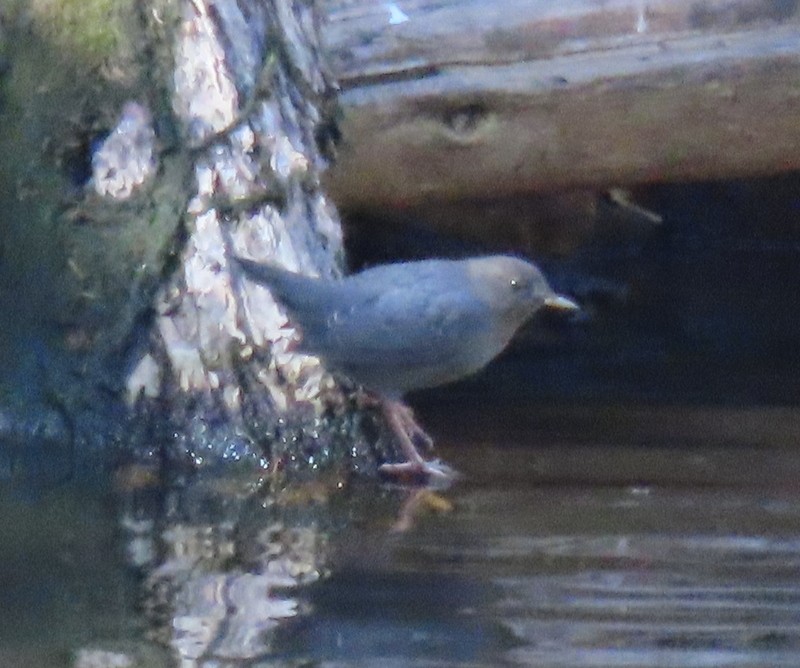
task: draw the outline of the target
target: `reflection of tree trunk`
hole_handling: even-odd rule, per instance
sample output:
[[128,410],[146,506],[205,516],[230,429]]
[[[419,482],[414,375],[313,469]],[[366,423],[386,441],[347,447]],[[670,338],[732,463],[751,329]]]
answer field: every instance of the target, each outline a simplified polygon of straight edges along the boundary
[[[81,70],[76,39],[66,51],[47,30],[25,32],[30,15],[20,16],[13,73],[42,60],[42,71],[13,91],[17,107],[30,107],[17,132],[4,137],[6,158],[15,156],[7,193],[9,222],[1,230],[0,297],[4,306],[0,339],[8,363],[0,371],[0,436],[13,437],[22,445],[34,434],[54,444],[73,443],[81,455],[124,441],[149,447],[167,434],[172,440],[171,454],[200,463],[222,459],[248,460],[280,469],[311,462],[315,468],[336,459],[374,468],[375,452],[362,437],[341,390],[314,359],[291,352],[294,334],[266,291],[229,274],[228,256],[232,252],[331,277],[340,271],[342,248],[338,216],[319,185],[333,90],[320,62],[317,46],[317,19],[313,4],[266,0],[153,2],[119,4],[109,52],[100,54],[89,75]],[[126,404],[135,407],[135,423],[125,421]],[[56,157],[41,153],[43,145],[57,151]],[[32,396],[15,398],[26,387]],[[40,45],[26,43],[34,34]]]
[[[373,537],[378,545],[384,542],[387,528],[397,521],[398,506],[403,505],[408,491],[362,481],[352,486],[333,487],[312,481],[266,495],[253,492],[252,482],[237,476],[203,481],[202,475],[188,485],[171,488],[128,490],[120,495],[122,534],[125,538],[127,562],[141,575],[141,603],[149,641],[166,648],[183,666],[230,665],[226,661],[266,661],[286,650],[280,647],[281,629],[310,613],[304,587],[325,578],[344,562],[357,568],[365,544],[352,542],[354,524],[361,542]],[[430,513],[424,502],[402,515],[403,529],[413,523],[420,505]]]
[[[295,589],[319,579],[327,567],[327,527],[320,526],[321,513],[314,503],[294,501],[288,509],[280,500],[267,511],[262,506],[262,500],[249,494],[192,489],[189,493],[170,492],[171,507],[180,509],[177,516],[152,518],[155,524],[123,518],[127,527],[139,526],[158,527],[158,533],[130,531],[129,553],[132,564],[144,574],[142,597],[151,640],[170,649],[183,665],[204,665],[215,660],[251,660],[274,652],[275,633],[281,625],[305,612],[295,596]],[[202,512],[197,508],[225,508],[217,512]]]

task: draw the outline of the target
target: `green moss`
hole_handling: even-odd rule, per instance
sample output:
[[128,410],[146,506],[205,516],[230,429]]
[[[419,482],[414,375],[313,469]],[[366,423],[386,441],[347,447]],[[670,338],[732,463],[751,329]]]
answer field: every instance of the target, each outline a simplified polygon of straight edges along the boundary
[[133,18],[133,0],[32,0],[29,11],[34,29],[40,34],[41,38],[56,47],[66,50],[73,58],[82,60],[88,65],[99,65],[110,59],[115,59],[130,51],[130,22]]
[[[134,0],[0,0],[4,34],[0,72],[0,307],[0,352],[14,350],[18,340],[28,340],[35,325],[42,349],[51,347],[50,340],[63,341],[65,330],[84,315],[75,305],[80,301],[98,322],[102,317],[128,324],[118,313],[128,305],[132,279],[144,284],[151,276],[138,276],[142,265],[159,268],[158,259],[179,218],[173,201],[186,198],[171,192],[166,216],[145,198],[139,206],[96,206],[84,216],[85,185],[92,143],[115,124],[126,100],[145,100],[155,81],[144,53],[149,35],[141,25]],[[148,214],[154,221],[147,226],[138,214]],[[12,357],[24,358],[18,351]]]

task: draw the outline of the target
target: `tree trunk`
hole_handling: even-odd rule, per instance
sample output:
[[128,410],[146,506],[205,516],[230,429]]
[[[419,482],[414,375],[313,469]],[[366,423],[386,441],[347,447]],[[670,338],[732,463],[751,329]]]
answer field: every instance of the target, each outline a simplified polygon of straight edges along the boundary
[[[195,465],[234,459],[277,469],[340,465],[375,469],[379,453],[364,433],[338,383],[325,374],[317,360],[291,351],[294,333],[267,291],[230,275],[231,253],[273,261],[302,272],[335,276],[343,259],[339,218],[320,187],[326,124],[331,120],[332,85],[320,60],[317,45],[318,21],[313,4],[258,0],[153,2],[119,4],[113,17],[96,16],[98,36],[89,30],[87,16],[40,16],[25,8],[14,14],[15,50],[9,57],[14,107],[26,110],[15,133],[7,133],[9,218],[3,228],[3,346],[7,353],[1,381],[10,399],[0,410],[2,436],[20,446],[2,451],[11,459],[6,469],[16,469],[35,434],[59,452],[108,455],[110,444],[135,444],[144,453],[168,439],[167,455]],[[109,44],[86,65],[78,49],[92,38],[94,44]],[[61,24],[86,25],[86,34],[48,32]]]
[[176,47],[174,106],[186,149],[190,152],[196,183],[185,217],[188,238],[181,254],[179,270],[156,298],[156,335],[153,348],[140,359],[128,385],[131,400],[141,393],[146,411],[166,406],[167,422],[188,436],[179,449],[189,451],[197,463],[209,458],[266,458],[272,467],[306,459],[318,463],[324,454],[335,456],[337,448],[320,449],[318,442],[302,438],[303,428],[315,427],[333,400],[342,403],[344,398],[316,360],[290,351],[294,333],[267,291],[236,279],[229,271],[231,253],[276,262],[297,271],[334,277],[342,259],[341,232],[335,209],[327,202],[318,182],[326,163],[316,144],[317,125],[329,112],[323,107],[331,92],[316,51],[317,24],[312,5],[252,1],[248,3],[184,3]]

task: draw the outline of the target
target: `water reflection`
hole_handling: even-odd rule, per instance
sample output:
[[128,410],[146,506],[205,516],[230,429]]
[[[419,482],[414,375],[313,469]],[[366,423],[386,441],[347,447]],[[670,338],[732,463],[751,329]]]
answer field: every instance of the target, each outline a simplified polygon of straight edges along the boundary
[[[3,610],[0,614],[0,666],[87,666],[110,665],[211,667],[244,666],[800,666],[800,459],[785,431],[797,418],[784,411],[782,425],[760,429],[772,421],[749,410],[721,420],[731,428],[712,446],[676,445],[686,430],[687,414],[675,410],[675,429],[669,430],[668,413],[629,412],[625,429],[618,414],[612,432],[626,436],[615,444],[608,441],[608,423],[598,419],[594,438],[586,432],[589,414],[561,429],[550,418],[538,433],[518,422],[504,442],[482,440],[474,424],[463,426],[476,440],[445,444],[439,453],[465,475],[453,488],[423,494],[358,480],[333,478],[285,489],[278,484],[235,476],[156,483],[145,476],[122,476],[129,483],[110,491],[61,488],[44,494],[36,501],[0,496]],[[690,418],[698,434],[720,423],[719,412],[697,410]],[[458,433],[458,426],[434,421],[441,442]],[[750,425],[737,441],[735,424]],[[663,439],[653,444],[653,428]]]
[[178,666],[234,665],[271,654],[274,630],[285,621],[305,612],[291,591],[318,579],[324,572],[329,526],[319,520],[327,515],[319,510],[326,500],[294,489],[292,496],[265,490],[264,482],[246,477],[189,481],[166,490],[159,487],[126,490],[121,496],[125,508],[121,519],[127,530],[128,561],[142,573],[141,592],[150,640],[168,648]]

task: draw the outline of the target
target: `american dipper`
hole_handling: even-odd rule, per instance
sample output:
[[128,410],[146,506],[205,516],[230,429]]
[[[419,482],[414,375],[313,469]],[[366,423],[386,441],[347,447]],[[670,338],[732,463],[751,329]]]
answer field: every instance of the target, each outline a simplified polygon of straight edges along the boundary
[[318,356],[329,370],[343,374],[377,395],[385,418],[396,436],[407,462],[383,465],[380,471],[394,476],[425,479],[446,475],[439,464],[425,460],[416,449],[415,440],[430,447],[433,443],[401,400],[406,391],[442,385],[480,370],[506,347],[517,329],[542,307],[571,311],[579,309],[575,303],[553,291],[537,267],[516,257],[497,255],[458,260],[426,260],[377,266],[337,281],[308,277],[271,265],[237,257],[233,258],[250,279],[267,287],[302,332],[301,351]]

